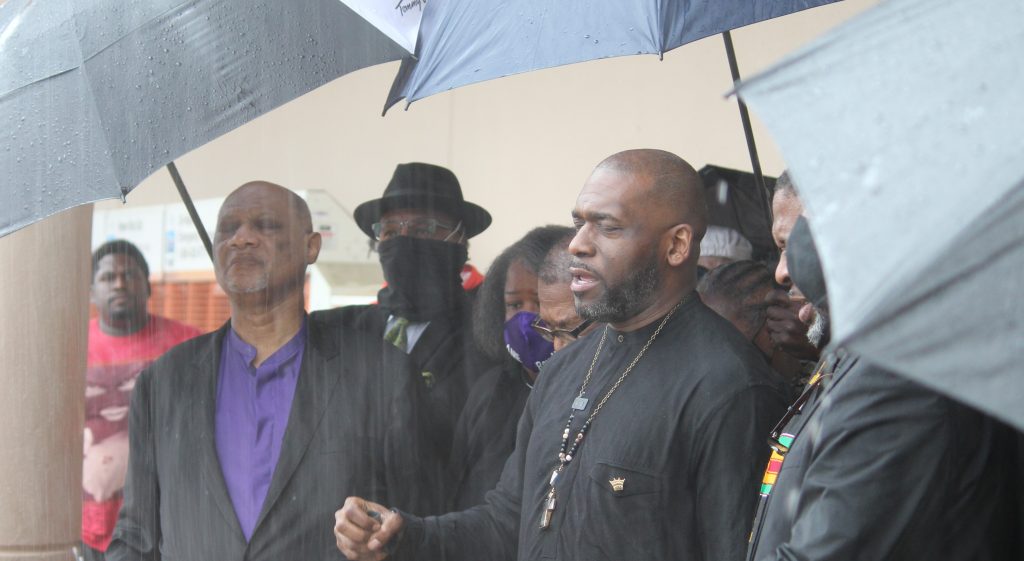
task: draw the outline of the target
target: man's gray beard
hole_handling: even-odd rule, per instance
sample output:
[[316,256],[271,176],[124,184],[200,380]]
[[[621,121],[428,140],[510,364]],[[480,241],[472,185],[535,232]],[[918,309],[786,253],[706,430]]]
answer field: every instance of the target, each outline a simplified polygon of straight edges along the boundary
[[645,265],[627,278],[620,286],[607,286],[605,291],[598,301],[590,304],[583,304],[578,296],[574,294],[577,313],[581,319],[610,323],[621,323],[634,317],[650,305],[653,296],[660,284],[656,260],[652,257]]
[[226,280],[227,288],[229,293],[240,294],[250,294],[265,291],[269,285],[269,274],[263,274],[253,281],[242,283],[230,278]]
[[830,336],[830,326],[827,313],[815,307],[814,309],[815,313],[814,318],[808,329],[807,336],[810,343],[816,348],[820,350],[829,343]]

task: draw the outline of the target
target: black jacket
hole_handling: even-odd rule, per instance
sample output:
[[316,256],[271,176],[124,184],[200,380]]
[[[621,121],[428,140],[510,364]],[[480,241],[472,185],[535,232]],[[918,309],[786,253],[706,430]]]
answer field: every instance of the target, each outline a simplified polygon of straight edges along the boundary
[[315,313],[309,317],[308,336],[281,452],[263,508],[250,542],[246,543],[225,485],[214,442],[214,425],[218,373],[223,339],[229,326],[174,347],[140,375],[133,392],[129,423],[130,457],[123,505],[107,556],[111,560],[173,560],[206,561],[310,559],[343,559],[336,546],[332,530],[333,515],[348,495],[361,494],[383,500],[393,500],[386,482],[389,469],[378,445],[390,429],[391,420],[378,409],[379,400],[391,392],[379,383],[377,373],[360,367],[353,340],[329,325],[324,315]]
[[505,362],[486,371],[473,386],[456,427],[449,471],[452,478],[452,495],[448,510],[452,511],[464,509],[484,503],[484,495],[496,486],[506,461],[515,448],[517,426],[530,393],[523,367],[510,357]]
[[857,561],[942,559],[947,561],[1008,559],[1012,557],[1013,489],[1009,475],[1014,445],[1013,433],[981,413],[859,359],[845,357],[823,389],[784,430],[795,437],[771,491],[762,501],[752,534],[749,558],[754,561],[809,559],[820,561]]
[[443,478],[454,423],[464,401],[473,369],[463,368],[475,357],[464,322],[433,321],[409,357],[381,339],[386,315],[373,305],[312,313],[309,317],[308,337],[280,457],[257,525],[250,541],[246,543],[226,489],[214,442],[214,423],[221,348],[228,326],[175,347],[139,376],[132,398],[129,433],[131,448],[124,503],[107,557],[112,560],[180,560],[197,561],[342,559],[333,535],[334,514],[348,496],[356,495],[417,512],[442,512],[446,495]]
[[448,317],[433,319],[408,355],[383,339],[389,312],[375,305],[346,307],[324,312],[324,316],[352,347],[353,354],[347,359],[373,378],[385,394],[373,397],[388,420],[388,427],[380,446],[387,468],[385,482],[393,499],[389,506],[424,515],[445,512],[451,493],[451,476],[449,464],[456,423],[465,404],[471,387],[481,374],[492,366],[477,349],[472,336],[470,307],[467,303]]

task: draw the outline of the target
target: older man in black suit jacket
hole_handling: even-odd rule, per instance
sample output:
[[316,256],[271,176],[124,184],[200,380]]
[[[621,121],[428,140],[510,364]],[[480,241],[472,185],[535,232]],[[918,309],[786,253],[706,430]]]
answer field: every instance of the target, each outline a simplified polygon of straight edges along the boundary
[[329,518],[345,497],[355,492],[400,500],[387,490],[388,469],[377,445],[395,422],[387,411],[394,392],[379,382],[377,358],[353,359],[358,342],[342,336],[329,314],[305,314],[303,288],[306,267],[317,259],[321,237],[313,232],[308,207],[293,192],[267,182],[250,182],[229,195],[220,212],[215,239],[215,268],[218,281],[229,297],[233,313],[229,323],[217,331],[174,348],[139,377],[131,402],[129,465],[124,502],[108,554],[109,560],[176,559],[199,561],[314,559],[343,559],[336,547]]

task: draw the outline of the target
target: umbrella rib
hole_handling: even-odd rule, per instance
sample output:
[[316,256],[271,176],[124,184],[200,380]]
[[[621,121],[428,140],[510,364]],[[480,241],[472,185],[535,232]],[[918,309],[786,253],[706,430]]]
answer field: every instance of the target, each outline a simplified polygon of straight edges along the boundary
[[82,56],[82,65],[119,43],[127,37],[148,25],[180,9],[184,3],[179,3],[174,6],[146,20],[129,30],[125,32],[119,37],[92,53],[87,57]]
[[0,94],[0,101],[3,101],[17,93],[31,86],[77,70],[81,68],[81,65],[66,69],[26,83],[18,86]]

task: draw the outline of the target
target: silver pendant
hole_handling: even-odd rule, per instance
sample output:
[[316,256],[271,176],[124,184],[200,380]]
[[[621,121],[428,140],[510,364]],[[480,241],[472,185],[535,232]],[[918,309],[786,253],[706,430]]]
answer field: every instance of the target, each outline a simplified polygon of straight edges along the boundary
[[542,529],[546,529],[550,527],[551,522],[556,503],[554,496],[549,496],[545,503],[545,507],[539,527]]

